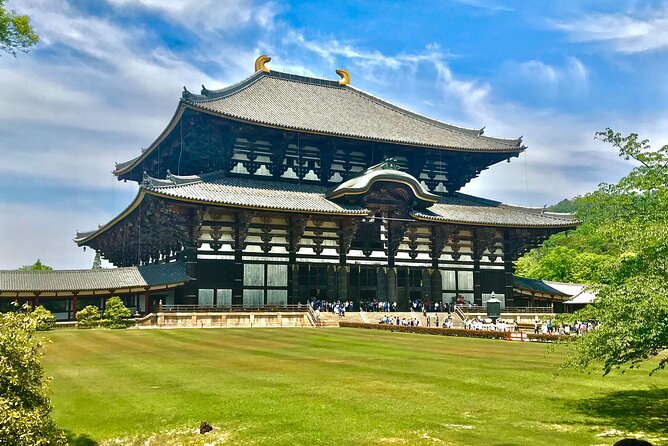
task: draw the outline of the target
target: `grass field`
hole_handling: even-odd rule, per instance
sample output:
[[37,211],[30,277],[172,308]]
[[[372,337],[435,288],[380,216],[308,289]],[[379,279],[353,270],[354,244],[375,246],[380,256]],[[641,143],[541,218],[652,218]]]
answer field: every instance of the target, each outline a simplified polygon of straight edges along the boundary
[[[52,376],[54,417],[82,446],[114,438],[145,436],[174,429],[196,428],[203,419],[215,426],[218,444],[253,445],[587,445],[610,445],[620,438],[613,430],[644,435],[656,445],[668,443],[668,372],[648,376],[649,367],[607,377],[559,370],[560,353],[549,353],[546,345],[349,329],[181,329],[175,330],[75,331],[49,332],[44,363],[48,375]],[[203,435],[195,438],[204,445]]]

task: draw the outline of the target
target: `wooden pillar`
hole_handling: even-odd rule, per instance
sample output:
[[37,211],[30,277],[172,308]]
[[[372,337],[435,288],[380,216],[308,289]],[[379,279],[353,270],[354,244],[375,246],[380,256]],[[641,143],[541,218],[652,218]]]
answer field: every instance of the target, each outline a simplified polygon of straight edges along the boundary
[[73,293],[73,296],[70,303],[71,303],[71,315],[70,320],[76,320],[76,315],[78,311],[78,302],[77,293]]
[[147,288],[144,293],[144,314],[146,314],[150,313],[150,296],[149,291]]
[[433,296],[432,301],[436,301],[442,304],[442,277],[440,272],[437,268],[431,271],[431,291]]
[[297,301],[297,302],[308,303],[309,299],[308,300],[308,295],[303,296],[300,292],[299,279],[299,271],[300,265],[296,264],[291,264],[289,268],[292,273],[292,283],[291,287],[293,299]]
[[429,268],[422,268],[421,291],[421,295],[424,302],[428,298],[433,303],[435,298],[432,294],[431,271]]
[[327,276],[327,293],[326,293],[328,301],[339,299],[340,297],[337,292],[337,275],[336,266],[332,265],[327,266],[326,272]]
[[387,280],[387,299],[390,303],[397,302],[398,307],[402,303],[398,301],[397,277],[397,273],[396,268],[392,267],[388,267],[386,276]]
[[388,296],[388,292],[387,287],[388,283],[387,278],[387,272],[391,268],[377,268],[377,290],[376,299],[382,301],[387,300]]
[[474,305],[482,305],[482,294],[480,261],[484,249],[481,245],[481,242],[479,238],[480,235],[478,229],[473,229],[473,241],[472,239],[473,246],[472,252],[473,262],[473,274],[474,296]]
[[513,276],[514,272],[513,255],[512,256],[513,247],[510,235],[510,231],[506,229],[503,233],[503,239],[504,243],[503,252],[504,278],[504,284],[505,306],[514,306]]
[[338,298],[344,301],[350,300],[348,294],[348,270],[346,266],[338,266]]

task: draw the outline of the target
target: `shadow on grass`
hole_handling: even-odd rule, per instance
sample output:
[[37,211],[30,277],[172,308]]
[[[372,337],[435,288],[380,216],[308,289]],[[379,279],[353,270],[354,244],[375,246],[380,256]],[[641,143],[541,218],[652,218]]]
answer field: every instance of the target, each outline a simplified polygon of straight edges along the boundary
[[628,432],[650,432],[660,434],[668,434],[668,388],[655,388],[650,390],[638,391],[624,391],[612,392],[600,397],[581,400],[575,403],[576,410],[589,416],[598,418],[614,428]]
[[68,442],[68,446],[97,446],[98,442],[93,439],[86,434],[80,434],[78,435],[74,433],[69,431],[64,431]]

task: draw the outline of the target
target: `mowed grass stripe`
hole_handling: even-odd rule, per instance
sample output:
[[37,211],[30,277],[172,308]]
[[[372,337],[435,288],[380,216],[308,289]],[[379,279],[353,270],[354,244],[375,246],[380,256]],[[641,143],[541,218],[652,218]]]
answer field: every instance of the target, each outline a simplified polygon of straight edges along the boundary
[[[98,440],[198,425],[202,419],[230,432],[229,437],[235,444],[431,444],[441,441],[445,444],[612,444],[614,439],[599,438],[594,435],[625,424],[602,411],[581,410],[580,402],[622,391],[640,391],[651,402],[652,391],[668,388],[665,373],[647,378],[648,369],[605,377],[560,370],[561,349],[549,355],[546,345],[475,339],[443,337],[353,329],[178,329],[174,330],[79,330],[51,332],[45,335],[53,341],[47,346],[44,362],[48,374],[52,376],[54,415],[61,426],[76,434],[86,434]],[[662,436],[660,425],[649,420],[639,425],[647,433]]]

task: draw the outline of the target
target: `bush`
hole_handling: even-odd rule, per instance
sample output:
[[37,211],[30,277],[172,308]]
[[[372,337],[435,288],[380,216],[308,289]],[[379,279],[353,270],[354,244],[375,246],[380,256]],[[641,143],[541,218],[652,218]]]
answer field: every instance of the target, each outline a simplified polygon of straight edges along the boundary
[[467,330],[463,329],[447,329],[434,327],[414,326],[402,326],[378,324],[367,323],[339,322],[339,327],[360,328],[412,333],[430,334],[435,335],[463,337],[493,339],[508,339],[508,332],[496,331]]
[[78,323],[78,328],[90,328],[98,326],[100,319],[100,315],[98,307],[90,305],[77,312],[76,316]]
[[569,342],[575,340],[576,336],[567,335],[551,334],[542,334],[527,333],[526,336],[527,340],[537,342]]
[[38,306],[33,312],[33,316],[35,317],[36,321],[36,331],[46,331],[51,329],[55,327],[56,319],[51,312],[42,306]]
[[67,445],[64,434],[56,426],[50,417],[51,405],[48,396],[48,380],[45,376],[40,362],[42,345],[35,335],[37,327],[37,319],[27,304],[22,311],[4,313],[0,313],[0,362],[2,373],[0,373],[0,445]]
[[131,316],[131,312],[124,304],[122,300],[119,297],[115,296],[107,300],[104,314],[105,318],[105,323],[108,328],[115,329],[120,329],[127,328],[128,324],[128,320]]

